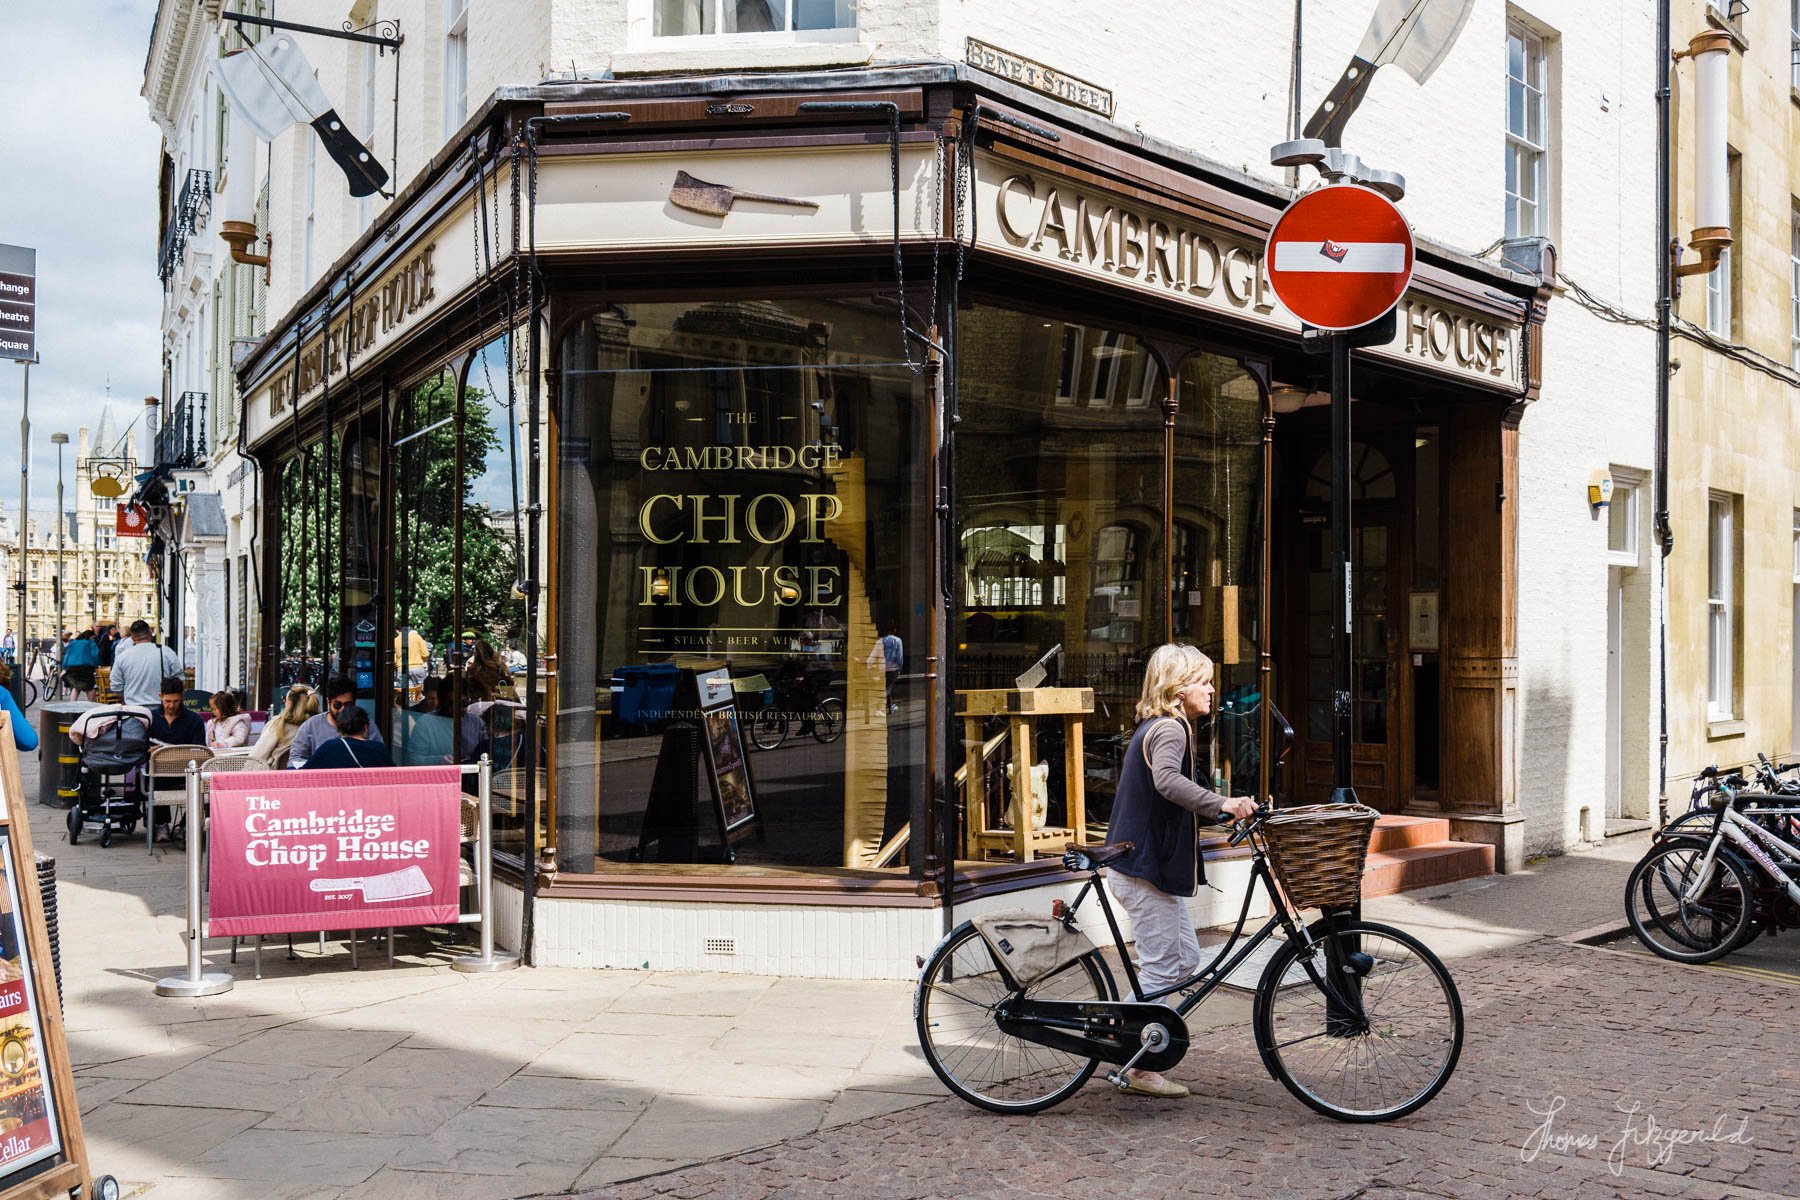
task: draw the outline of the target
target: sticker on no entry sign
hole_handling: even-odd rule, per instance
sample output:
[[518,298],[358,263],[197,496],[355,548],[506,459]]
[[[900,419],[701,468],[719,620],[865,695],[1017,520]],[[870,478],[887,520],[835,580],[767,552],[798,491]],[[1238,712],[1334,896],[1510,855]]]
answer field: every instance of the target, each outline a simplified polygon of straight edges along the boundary
[[1404,217],[1390,200],[1373,190],[1353,184],[1336,184],[1309,192],[1290,205],[1269,233],[1266,258],[1269,281],[1281,303],[1308,325],[1327,330],[1350,330],[1379,319],[1396,305],[1409,286],[1414,266],[1414,242]]

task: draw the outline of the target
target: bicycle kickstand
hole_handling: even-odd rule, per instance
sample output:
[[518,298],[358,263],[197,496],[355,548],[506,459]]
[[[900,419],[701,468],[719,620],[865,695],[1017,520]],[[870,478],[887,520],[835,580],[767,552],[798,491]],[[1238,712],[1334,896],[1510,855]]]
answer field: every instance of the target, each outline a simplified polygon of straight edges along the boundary
[[1105,1080],[1123,1092],[1128,1086],[1130,1081],[1127,1074],[1146,1054],[1164,1049],[1169,1045],[1170,1038],[1166,1027],[1156,1023],[1150,1023],[1143,1029],[1140,1036],[1141,1046],[1139,1051],[1123,1065],[1108,1073]]

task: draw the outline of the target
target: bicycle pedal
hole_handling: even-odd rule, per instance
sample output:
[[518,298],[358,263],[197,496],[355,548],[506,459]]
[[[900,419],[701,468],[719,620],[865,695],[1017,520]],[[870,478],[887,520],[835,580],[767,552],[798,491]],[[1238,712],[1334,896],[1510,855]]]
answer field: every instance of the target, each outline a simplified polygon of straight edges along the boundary
[[1106,1081],[1120,1091],[1125,1091],[1129,1085],[1129,1080],[1123,1071],[1116,1070],[1106,1075]]

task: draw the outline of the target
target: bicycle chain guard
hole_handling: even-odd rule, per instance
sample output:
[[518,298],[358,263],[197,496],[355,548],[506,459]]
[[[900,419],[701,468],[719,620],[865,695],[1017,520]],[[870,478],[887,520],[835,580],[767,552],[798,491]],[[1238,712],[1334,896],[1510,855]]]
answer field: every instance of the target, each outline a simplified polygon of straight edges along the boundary
[[[1119,1065],[1130,1062],[1138,1070],[1162,1072],[1180,1063],[1189,1048],[1189,1034],[1184,1020],[1175,1010],[1162,1004],[1109,1001],[1062,1001],[1017,999],[1001,1004],[994,1014],[1000,1031],[1026,1041]],[[1154,1023],[1167,1031],[1168,1044],[1159,1050],[1145,1051],[1144,1029]]]

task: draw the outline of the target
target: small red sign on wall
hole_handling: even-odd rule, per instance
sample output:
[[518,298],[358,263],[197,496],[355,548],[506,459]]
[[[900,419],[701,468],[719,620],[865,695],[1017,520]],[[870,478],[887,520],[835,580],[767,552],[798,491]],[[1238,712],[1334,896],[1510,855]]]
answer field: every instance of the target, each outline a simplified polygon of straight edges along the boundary
[[120,504],[116,510],[116,532],[119,537],[147,537],[147,513],[140,504]]

